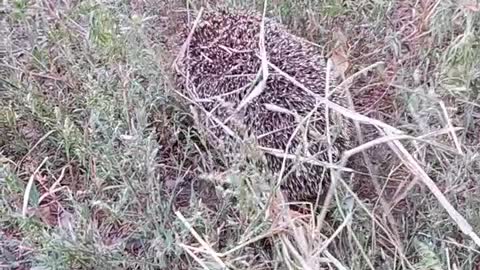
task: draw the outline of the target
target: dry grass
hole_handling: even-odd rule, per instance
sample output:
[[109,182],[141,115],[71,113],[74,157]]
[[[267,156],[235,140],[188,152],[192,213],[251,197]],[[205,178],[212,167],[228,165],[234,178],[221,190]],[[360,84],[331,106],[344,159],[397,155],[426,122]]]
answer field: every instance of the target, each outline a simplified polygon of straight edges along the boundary
[[[166,41],[171,33],[169,18],[183,7],[176,1],[33,1],[15,0],[0,5],[0,50],[0,268],[13,269],[334,269],[475,269],[479,268],[480,193],[480,5],[476,0],[448,1],[317,1],[271,0],[265,14],[279,18],[295,33],[317,44],[336,66],[336,71],[351,85],[352,107],[342,108],[327,102],[330,108],[358,121],[358,139],[365,143],[381,136],[386,137],[347,152],[342,164],[330,164],[338,184],[331,194],[333,205],[326,216],[311,213],[303,216],[291,216],[280,208],[277,200],[268,200],[272,190],[264,179],[277,179],[257,166],[262,150],[249,142],[240,142],[235,153],[224,151],[232,146],[209,147],[183,99],[179,98],[169,79],[169,59],[173,58]],[[230,5],[256,5],[261,12],[264,1],[226,1]],[[192,1],[190,8],[199,8],[207,1]],[[350,179],[336,169],[356,172]],[[354,164],[345,169],[347,156]],[[299,159],[303,162],[319,162],[311,159]],[[213,6],[223,1],[208,1]]]

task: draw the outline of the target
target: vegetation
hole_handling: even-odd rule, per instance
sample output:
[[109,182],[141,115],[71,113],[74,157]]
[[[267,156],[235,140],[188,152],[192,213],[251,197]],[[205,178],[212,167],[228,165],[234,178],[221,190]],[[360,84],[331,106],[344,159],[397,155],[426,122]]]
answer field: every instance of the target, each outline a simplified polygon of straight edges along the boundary
[[[409,161],[394,147],[385,144],[366,152],[364,171],[339,182],[334,204],[325,222],[319,223],[317,213],[301,218],[272,213],[266,174],[252,162],[258,152],[253,144],[244,145],[240,153],[229,153],[205,144],[200,131],[195,128],[187,103],[176,94],[169,75],[172,52],[167,42],[174,32],[169,17],[186,8],[195,9],[221,1],[59,1],[10,0],[0,7],[0,211],[0,268],[11,269],[364,269],[476,269],[480,266],[480,245],[475,242],[480,226],[480,2],[473,0],[454,1],[318,0],[272,0],[267,3],[268,16],[278,18],[296,34],[320,45],[343,77],[355,76],[356,91],[352,91],[355,110],[365,115],[403,131],[411,137],[400,141],[415,159]],[[263,7],[263,0],[230,0],[226,5]],[[226,166],[212,165],[214,160],[230,160]],[[368,131],[370,125],[362,124],[362,131]],[[203,180],[191,181],[195,176]]]

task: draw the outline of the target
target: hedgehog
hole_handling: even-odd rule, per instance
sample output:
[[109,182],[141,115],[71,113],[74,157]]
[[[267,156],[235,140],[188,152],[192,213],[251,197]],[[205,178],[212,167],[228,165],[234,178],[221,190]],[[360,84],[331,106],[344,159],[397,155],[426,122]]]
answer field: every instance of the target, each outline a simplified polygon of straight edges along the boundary
[[[318,105],[315,95],[324,97],[327,84],[327,67],[325,59],[319,52],[318,46],[289,32],[285,26],[271,18],[265,18],[259,13],[249,10],[240,10],[217,9],[202,12],[197,23],[186,23],[180,32],[178,45],[183,47],[175,62],[175,74],[177,86],[180,92],[199,108],[203,126],[211,132],[211,139],[226,142],[233,137],[253,137],[263,149],[273,149],[282,153],[288,148],[287,154],[312,158],[321,161],[328,161],[327,124],[324,105]],[[312,202],[323,198],[330,183],[329,173],[326,168],[317,164],[297,162],[287,158],[285,174],[279,187],[288,201],[305,201]],[[330,109],[329,126],[331,140],[330,149],[334,162],[338,161],[344,151],[351,147],[352,123]],[[262,22],[264,26],[264,46],[269,66],[269,71],[263,90],[258,96],[240,105],[255,87],[262,64],[260,42]],[[284,157],[265,151],[266,166],[272,173],[280,173]],[[336,80],[330,75],[329,84],[329,100],[343,106],[347,104],[343,91],[333,91]],[[284,74],[292,77],[311,91],[305,91]],[[309,114],[309,121],[301,121]]]

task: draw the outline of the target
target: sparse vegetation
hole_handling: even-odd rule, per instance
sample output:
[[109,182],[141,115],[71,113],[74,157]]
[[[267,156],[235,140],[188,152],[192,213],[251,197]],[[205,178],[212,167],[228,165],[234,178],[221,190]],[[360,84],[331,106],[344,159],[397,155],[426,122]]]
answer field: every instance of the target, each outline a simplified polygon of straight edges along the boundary
[[[176,95],[169,73],[172,52],[167,41],[175,31],[168,18],[186,7],[193,9],[206,5],[255,6],[261,10],[265,2],[248,0],[232,1],[43,1],[11,0],[0,6],[0,208],[0,268],[11,269],[436,269],[479,269],[480,246],[474,240],[480,229],[480,3],[475,0],[452,1],[288,0],[268,1],[268,15],[288,25],[292,32],[318,44],[346,78],[363,71],[353,82],[359,88],[352,93],[355,111],[401,130],[412,137],[400,141],[445,197],[445,202],[424,183],[424,178],[385,143],[356,156],[359,165],[353,177],[340,180],[332,209],[320,228],[314,213],[303,219],[270,213],[269,188],[264,180],[269,176],[253,162],[260,158],[254,144],[242,145],[239,153],[224,152],[221,147],[210,147],[194,125],[187,102]],[[367,142],[377,136],[370,125],[361,124]],[[448,203],[466,220],[452,218]]]

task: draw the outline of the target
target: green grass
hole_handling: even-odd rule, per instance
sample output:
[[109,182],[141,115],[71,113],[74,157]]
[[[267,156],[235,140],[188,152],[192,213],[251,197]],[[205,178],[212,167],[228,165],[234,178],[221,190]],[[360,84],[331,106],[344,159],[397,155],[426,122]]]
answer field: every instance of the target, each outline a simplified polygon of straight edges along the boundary
[[[383,164],[388,147],[372,156],[372,163],[377,164],[378,181],[386,199],[398,198],[394,193],[401,188],[405,196],[392,212],[396,229],[384,213],[378,195],[370,182],[348,181],[360,199],[352,207],[335,207],[320,233],[313,225],[273,220],[267,215],[269,186],[263,184],[268,175],[255,165],[258,154],[253,145],[242,145],[240,154],[222,151],[221,147],[210,149],[194,125],[185,101],[176,96],[170,80],[168,59],[172,56],[165,42],[168,38],[168,16],[184,4],[164,1],[60,1],[52,7],[51,1],[16,1],[0,7],[0,96],[0,269],[222,269],[222,265],[232,269],[317,269],[321,266],[342,269],[474,269],[479,265],[480,248],[464,235],[439,202],[420,181],[406,189],[412,178],[404,171],[395,173],[390,181],[384,180],[399,162]],[[454,207],[480,233],[480,10],[475,0],[468,6],[452,1],[304,1],[282,0],[269,4],[269,14],[288,25],[292,31],[324,46],[327,53],[335,47],[335,31],[341,31],[348,41],[349,75],[379,61],[385,64],[360,78],[358,84],[370,88],[354,94],[356,103],[381,98],[370,115],[418,137],[436,131],[448,125],[464,128],[457,133],[463,155],[457,154],[455,143],[448,134],[426,138],[429,143],[404,143]],[[226,1],[232,5],[255,5],[261,9],[263,1]],[[338,192],[339,200],[348,206],[351,201],[343,185]],[[381,226],[400,234],[398,243],[387,237]],[[339,227],[333,242],[323,252],[316,252]],[[190,179],[200,175],[206,180],[190,183]],[[23,214],[25,195],[29,205]],[[206,243],[202,247],[195,231]],[[227,161],[223,167],[213,160]],[[191,196],[183,196],[191,189],[195,190]],[[403,247],[402,257],[396,248]],[[445,104],[448,117],[440,104]]]

